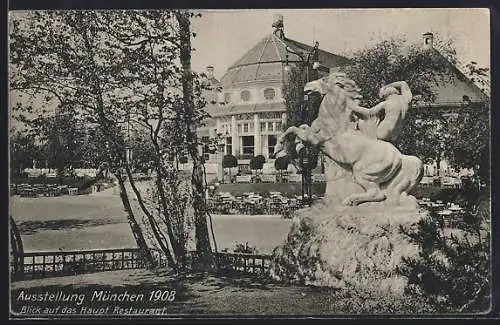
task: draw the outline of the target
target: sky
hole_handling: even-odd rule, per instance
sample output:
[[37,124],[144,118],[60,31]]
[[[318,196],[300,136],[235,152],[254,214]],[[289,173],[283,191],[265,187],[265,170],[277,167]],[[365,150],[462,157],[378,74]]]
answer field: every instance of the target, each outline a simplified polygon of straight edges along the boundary
[[488,9],[461,9],[321,9],[223,10],[201,10],[202,17],[192,21],[192,31],[196,33],[193,43],[195,51],[192,55],[192,64],[194,69],[199,72],[205,71],[206,66],[213,65],[215,77],[220,79],[230,65],[235,62],[260,40],[273,31],[272,25],[274,14],[283,15],[285,35],[289,38],[311,45],[318,41],[321,49],[347,56],[351,53],[391,36],[404,36],[411,42],[422,42],[422,33],[433,32],[439,37],[453,40],[457,53],[457,58],[464,63],[475,61],[482,67],[490,67],[490,18]]

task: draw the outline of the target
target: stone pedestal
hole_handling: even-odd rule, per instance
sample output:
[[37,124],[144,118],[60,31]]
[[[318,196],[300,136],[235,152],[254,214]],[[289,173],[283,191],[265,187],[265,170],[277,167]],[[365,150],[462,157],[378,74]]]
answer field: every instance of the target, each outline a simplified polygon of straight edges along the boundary
[[398,274],[396,270],[403,257],[410,257],[418,255],[418,247],[408,241],[408,237],[401,232],[401,227],[410,227],[426,216],[424,212],[412,207],[391,207],[381,203],[368,203],[355,207],[343,207],[327,200],[316,204],[307,209],[299,210],[294,220],[286,242],[274,250],[271,268],[271,276],[276,280],[301,284],[339,288],[352,287],[384,294],[402,295],[407,282],[406,278]]

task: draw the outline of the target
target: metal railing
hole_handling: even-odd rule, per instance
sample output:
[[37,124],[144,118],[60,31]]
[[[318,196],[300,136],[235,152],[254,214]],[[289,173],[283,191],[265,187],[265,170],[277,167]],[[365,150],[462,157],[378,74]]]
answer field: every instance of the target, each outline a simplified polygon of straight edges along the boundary
[[219,272],[222,274],[243,274],[255,276],[267,276],[271,263],[271,256],[262,254],[241,253],[219,252],[215,254]]
[[[139,248],[125,248],[123,249],[88,250],[76,251],[51,251],[14,253],[14,259],[23,263],[18,269],[11,268],[13,281],[31,279],[94,273],[99,272],[146,268],[146,263],[141,254]],[[240,253],[218,252],[214,253],[219,273],[224,275],[241,274],[256,276],[267,276],[271,261],[271,255]],[[166,256],[159,249],[150,249],[159,267],[167,267],[167,262]],[[14,261],[11,261],[11,266],[14,266]]]
[[[14,274],[13,279],[25,279],[82,274],[98,272],[145,268],[146,264],[140,252],[139,248],[127,248],[123,249],[90,250],[74,251],[56,251],[34,252],[27,252],[15,258],[23,260],[23,266]],[[152,249],[152,253],[159,266],[163,267],[167,265],[166,257],[160,251]]]

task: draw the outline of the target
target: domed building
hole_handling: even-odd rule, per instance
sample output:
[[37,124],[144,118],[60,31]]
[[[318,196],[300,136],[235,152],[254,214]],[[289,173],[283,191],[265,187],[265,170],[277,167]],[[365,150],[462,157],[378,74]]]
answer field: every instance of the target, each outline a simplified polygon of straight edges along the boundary
[[[213,67],[207,67],[207,78],[212,86],[220,90],[210,95],[209,103],[205,109],[211,118],[205,121],[205,125],[198,131],[202,141],[217,138],[223,145],[223,154],[232,154],[237,158],[240,169],[246,169],[252,156],[263,155],[269,163],[273,159],[277,142],[277,136],[283,131],[283,127],[286,121],[286,109],[282,89],[287,80],[287,73],[292,65],[307,63],[310,67],[318,72],[319,76],[323,76],[335,71],[340,67],[350,63],[348,58],[319,49],[317,45],[313,47],[285,37],[282,17],[278,16],[273,25],[274,31],[258,42],[239,59],[230,66],[219,82],[213,76]],[[216,155],[204,153],[207,163],[215,163]]]
[[[207,172],[222,175],[222,155],[233,154],[238,160],[238,167],[240,171],[248,169],[250,160],[253,156],[262,155],[267,159],[267,172],[274,172],[273,161],[278,135],[282,132],[287,118],[283,90],[289,78],[289,67],[306,63],[309,68],[314,70],[318,78],[340,70],[351,63],[350,59],[320,49],[318,44],[310,46],[286,37],[282,17],[278,15],[273,24],[274,31],[266,36],[245,53],[242,57],[231,65],[219,81],[213,77],[214,67],[207,67],[207,80],[215,91],[207,93],[208,104],[205,109],[210,116],[199,129],[198,133],[203,142],[207,142],[211,139],[218,139],[220,154],[204,152]],[[489,96],[434,47],[434,34],[424,32],[422,45],[428,52],[430,56],[435,56],[437,60],[441,60],[443,65],[450,65],[454,74],[450,80],[433,85],[433,90],[436,95],[435,101],[431,103],[415,102],[412,109],[432,107],[438,110],[443,114],[458,113],[466,107],[475,107],[489,100]],[[432,166],[428,166],[425,174],[432,174]]]

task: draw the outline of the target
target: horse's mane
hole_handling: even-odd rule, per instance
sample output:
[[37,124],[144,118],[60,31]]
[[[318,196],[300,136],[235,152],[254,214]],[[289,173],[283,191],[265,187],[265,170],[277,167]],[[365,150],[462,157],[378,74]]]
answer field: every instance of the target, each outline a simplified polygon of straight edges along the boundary
[[340,87],[337,83],[328,85],[330,86],[322,101],[318,113],[318,117],[312,122],[311,126],[315,132],[319,132],[325,136],[332,137],[339,133],[346,131],[349,126],[349,115],[346,109],[346,105],[348,98],[348,96],[342,87],[342,82],[340,82]]

